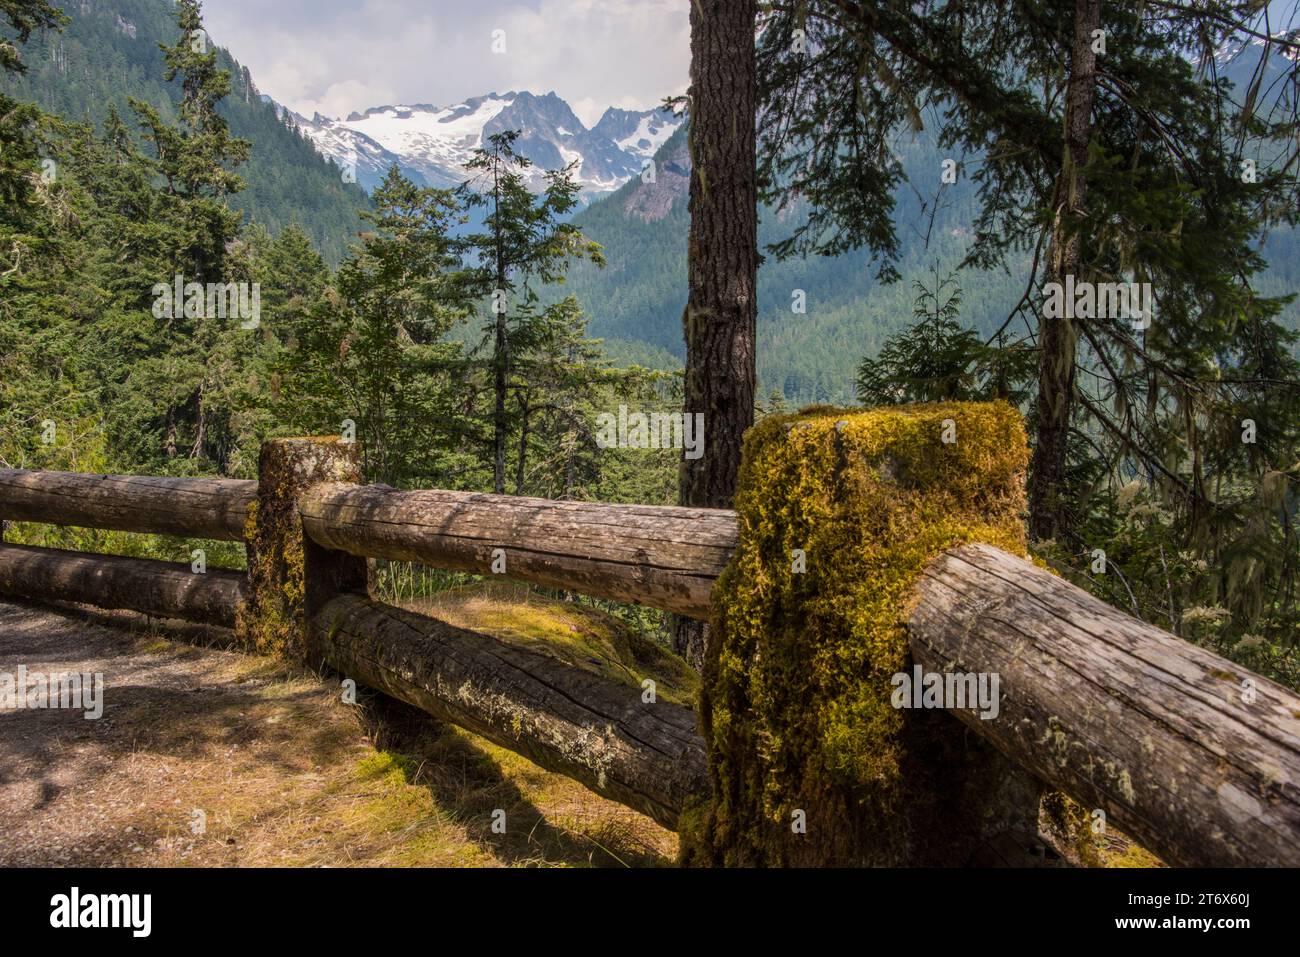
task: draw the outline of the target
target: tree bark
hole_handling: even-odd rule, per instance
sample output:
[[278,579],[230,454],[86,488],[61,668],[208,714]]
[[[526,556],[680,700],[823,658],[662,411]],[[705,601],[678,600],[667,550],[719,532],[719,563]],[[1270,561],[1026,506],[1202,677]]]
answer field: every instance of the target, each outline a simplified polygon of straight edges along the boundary
[[[689,192],[688,299],[683,319],[687,353],[684,386],[684,412],[704,415],[705,431],[702,457],[682,460],[679,502],[685,506],[725,508],[733,501],[741,458],[743,433],[753,422],[756,379],[755,348],[757,245],[757,204],[755,114],[757,108],[755,34],[757,7],[755,0],[693,0],[690,16],[691,35],[690,148],[692,165]],[[702,662],[706,629],[693,623],[678,622],[674,643],[687,660]]]
[[[1074,319],[1042,317],[1038,328],[1039,386],[1035,404],[1036,432],[1028,486],[1030,536],[1039,540],[1053,539],[1066,525],[1069,504],[1065,482],[1068,440],[1074,403],[1076,347],[1079,333]],[[1082,171],[1087,161],[1087,150],[1093,127],[1092,114],[1097,84],[1093,31],[1100,27],[1100,0],[1076,0],[1075,31],[1066,96],[1063,161],[1049,260],[1052,279],[1064,287],[1069,276],[1082,281],[1082,228],[1087,209],[1087,181]]]
[[523,494],[526,469],[526,460],[530,427],[530,408],[526,395],[520,397],[520,431],[516,469],[514,494],[518,496]]
[[506,447],[508,438],[508,420],[506,406],[508,380],[509,342],[506,316],[503,310],[497,314],[496,322],[494,360],[494,412],[493,416],[494,440],[494,491],[498,494],[505,494]]
[[201,380],[198,388],[197,399],[196,436],[190,455],[190,459],[197,459],[202,455],[205,441],[206,429],[205,381]]
[[256,481],[109,475],[0,469],[0,511],[9,521],[24,521],[233,541],[242,540],[249,505],[256,499]]
[[590,503],[434,490],[404,492],[379,487],[332,484],[317,487],[304,496],[299,506],[304,531],[318,546],[358,556],[411,561],[482,574],[492,574],[495,549],[504,549],[505,577],[707,618],[712,585],[736,549],[737,531],[734,511]]
[[1300,696],[1205,650],[1132,618],[1041,569],[989,546],[972,545],[950,550],[931,565],[918,584],[909,637],[915,661],[931,672],[999,675],[1000,701],[997,717],[982,719],[974,708],[950,711],[1020,766],[1094,810],[1173,866],[1300,866]]
[[[504,297],[499,302],[497,296],[505,297],[507,275],[501,223],[497,222],[494,227],[495,251],[495,276],[496,286],[493,305],[496,312],[493,363],[494,387],[494,492],[502,495],[505,491],[506,446],[508,437],[507,398],[509,375],[509,331]],[[504,161],[499,154],[494,158],[493,177],[494,215],[500,217],[501,192],[499,166]]]
[[238,606],[246,598],[246,578],[242,573],[213,569],[198,574],[185,564],[17,545],[0,545],[0,593],[40,602],[77,602],[110,609],[125,609],[158,616],[230,627],[235,623]]
[[430,618],[353,595],[334,598],[312,618],[312,630],[327,663],[342,674],[481,735],[547,769],[572,777],[597,793],[643,812],[665,827],[675,830],[684,804],[709,792],[704,749],[692,710],[661,701],[646,703],[640,687],[618,683],[541,654]]

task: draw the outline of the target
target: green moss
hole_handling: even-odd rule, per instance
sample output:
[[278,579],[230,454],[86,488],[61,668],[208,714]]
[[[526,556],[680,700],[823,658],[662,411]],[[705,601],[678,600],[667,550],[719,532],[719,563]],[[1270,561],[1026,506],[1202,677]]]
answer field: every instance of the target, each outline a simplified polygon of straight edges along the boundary
[[[336,818],[350,848],[379,844],[385,846],[381,863],[391,866],[490,866],[504,863],[527,866],[614,864],[637,866],[666,864],[669,860],[644,838],[665,836],[652,825],[584,791],[581,785],[538,768],[526,759],[453,726],[445,726],[436,740],[410,754],[385,749],[359,760],[352,773],[357,786],[338,788],[348,799],[346,814]],[[495,810],[505,811],[510,830],[502,835],[489,830]]]
[[[915,582],[928,561],[952,546],[977,540],[1025,554],[1023,479],[1028,456],[1022,419],[1009,405],[995,403],[935,405],[850,411],[821,407],[765,419],[747,434],[737,500],[740,547],[714,591],[714,635],[706,664],[702,716],[714,782],[714,801],[696,835],[683,836],[685,862],[721,864],[890,863],[909,858],[908,810],[917,792],[905,792],[906,765],[926,744],[916,738],[917,714],[892,708],[890,678],[911,665],[904,624]],[[807,834],[796,834],[790,824],[797,809],[807,817]],[[806,571],[795,571],[796,549],[804,552]]]
[[305,545],[297,512],[297,500],[309,478],[319,481],[347,479],[350,462],[346,454],[339,455],[337,437],[330,436],[307,439],[275,440],[264,444],[259,463],[258,499],[250,506],[245,525],[251,600],[238,612],[237,631],[251,650],[290,660],[303,660],[307,657]]
[[1102,849],[1103,844],[1093,832],[1091,817],[1087,809],[1059,791],[1050,791],[1044,794],[1041,806],[1047,830],[1055,835],[1061,846],[1076,856],[1079,864],[1085,867],[1103,867]]
[[406,603],[407,607],[451,623],[559,659],[575,667],[638,688],[647,677],[654,680],[658,700],[694,707],[700,678],[677,654],[634,632],[618,618],[595,609],[541,596],[521,586],[482,583],[447,590],[432,597]]
[[251,651],[287,658],[301,647],[301,612],[305,590],[304,555],[301,535],[284,532],[285,515],[259,509],[260,501],[250,503],[244,536],[249,544],[249,576],[253,594],[258,597],[254,608],[246,604],[238,613],[237,630]]
[[1041,805],[1045,830],[1052,836],[1070,863],[1085,867],[1110,868],[1147,868],[1164,866],[1160,859],[1124,835],[1113,833],[1096,833],[1093,829],[1093,814],[1061,791],[1048,791],[1043,796]]
[[1109,868],[1147,868],[1164,867],[1163,862],[1157,857],[1138,845],[1130,842],[1122,845],[1118,850],[1102,850],[1102,865]]
[[378,751],[359,761],[355,772],[359,780],[366,781],[384,780],[395,786],[405,784],[414,770],[414,763],[411,758],[388,751]]

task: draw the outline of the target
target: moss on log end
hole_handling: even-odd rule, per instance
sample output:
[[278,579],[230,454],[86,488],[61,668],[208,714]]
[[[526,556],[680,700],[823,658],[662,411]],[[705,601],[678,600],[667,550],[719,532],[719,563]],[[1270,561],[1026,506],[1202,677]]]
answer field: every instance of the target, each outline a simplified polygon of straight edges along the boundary
[[1022,419],[1009,405],[994,403],[926,405],[861,411],[819,407],[763,420],[747,434],[737,499],[740,548],[714,590],[713,638],[707,653],[700,711],[714,790],[712,804],[692,810],[683,826],[683,863],[702,865],[866,865],[962,863],[998,814],[1035,813],[1036,794],[1004,794],[1013,777],[1008,766],[943,712],[898,710],[891,705],[892,676],[911,667],[905,624],[912,587],[929,560],[954,545],[976,541],[1025,554],[1023,479],[1029,457]]

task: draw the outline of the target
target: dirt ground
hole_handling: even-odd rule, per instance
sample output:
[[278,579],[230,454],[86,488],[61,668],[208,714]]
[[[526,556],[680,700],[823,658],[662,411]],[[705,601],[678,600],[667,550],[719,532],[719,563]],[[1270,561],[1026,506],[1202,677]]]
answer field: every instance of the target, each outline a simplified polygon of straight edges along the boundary
[[[0,672],[102,673],[105,684],[103,717],[87,721],[80,710],[0,710],[0,866],[276,866],[432,865],[437,866],[651,866],[672,863],[676,837],[639,815],[498,747],[399,703],[363,693],[357,705],[344,704],[338,680],[228,650],[224,631],[68,607],[57,610],[0,603]],[[492,826],[504,811],[504,834]]]

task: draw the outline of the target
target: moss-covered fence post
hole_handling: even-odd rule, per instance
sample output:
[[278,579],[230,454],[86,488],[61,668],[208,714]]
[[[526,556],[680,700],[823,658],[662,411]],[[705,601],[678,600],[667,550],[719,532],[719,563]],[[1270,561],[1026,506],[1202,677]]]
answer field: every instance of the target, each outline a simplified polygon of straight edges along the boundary
[[307,621],[324,603],[339,593],[368,593],[373,579],[368,560],[318,546],[304,534],[298,508],[299,500],[313,486],[328,482],[360,483],[362,476],[358,444],[329,436],[273,439],[264,442],[260,451],[258,497],[250,509],[246,527],[250,596],[239,617],[238,632],[249,648],[318,666],[320,656],[311,649]]
[[738,550],[714,591],[713,635],[706,658],[700,713],[714,791],[711,803],[688,810],[682,821],[682,859],[686,864],[772,866],[1026,864],[1038,825],[1038,785],[936,704],[910,693],[915,676],[905,628],[913,586],[929,561],[952,546],[979,540],[1023,556],[1025,547],[1023,482],[1028,456],[1022,419],[1008,404],[995,403],[934,405],[849,411],[818,407],[761,421],[747,435],[736,504],[740,537]]

